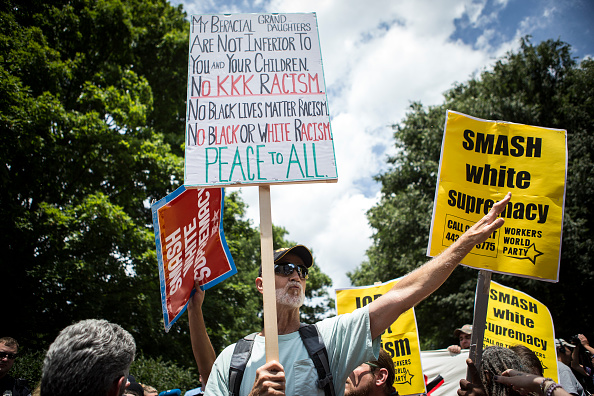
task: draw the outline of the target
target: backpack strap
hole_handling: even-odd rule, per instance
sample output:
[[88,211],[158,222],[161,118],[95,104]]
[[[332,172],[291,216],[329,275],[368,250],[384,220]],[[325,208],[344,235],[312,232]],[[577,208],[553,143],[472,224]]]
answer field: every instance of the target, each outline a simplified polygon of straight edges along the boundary
[[[316,382],[318,387],[324,390],[326,396],[335,396],[335,391],[333,383],[333,378],[330,369],[328,354],[322,338],[315,325],[308,325],[302,324],[299,330],[300,335],[306,349],[315,366],[319,378]],[[251,355],[255,337],[257,333],[253,333],[237,341],[235,346],[230,365],[229,374],[229,396],[239,396],[239,392],[244,372]]]
[[239,396],[239,392],[244,372],[251,354],[255,337],[257,333],[252,333],[241,339],[236,343],[230,364],[229,375],[229,396]]
[[333,378],[330,369],[328,354],[322,338],[315,325],[308,325],[302,324],[299,330],[300,335],[309,355],[313,362],[318,374],[317,386],[324,391],[326,396],[335,396],[335,391],[333,383]]

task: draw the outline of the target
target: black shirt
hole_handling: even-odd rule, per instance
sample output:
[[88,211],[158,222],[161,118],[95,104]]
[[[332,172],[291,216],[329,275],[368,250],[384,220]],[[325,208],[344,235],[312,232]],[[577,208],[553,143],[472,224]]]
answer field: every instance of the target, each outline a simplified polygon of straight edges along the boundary
[[6,391],[12,392],[12,396],[30,396],[31,394],[30,390],[26,387],[26,381],[22,379],[15,380],[11,375],[6,375],[0,379],[0,395],[4,395]]

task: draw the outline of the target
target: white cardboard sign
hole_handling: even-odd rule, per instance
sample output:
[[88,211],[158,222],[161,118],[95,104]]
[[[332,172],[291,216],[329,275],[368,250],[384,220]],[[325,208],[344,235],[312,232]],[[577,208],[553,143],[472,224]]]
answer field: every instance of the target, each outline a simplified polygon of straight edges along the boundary
[[185,186],[256,185],[289,182],[337,182],[337,172],[315,12],[299,14],[264,14],[192,15],[190,29],[185,154]]

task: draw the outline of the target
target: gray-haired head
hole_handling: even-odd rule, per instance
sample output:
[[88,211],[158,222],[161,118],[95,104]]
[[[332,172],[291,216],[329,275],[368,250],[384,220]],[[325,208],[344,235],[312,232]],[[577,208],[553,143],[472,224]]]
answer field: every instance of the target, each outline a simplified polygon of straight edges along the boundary
[[511,350],[506,348],[495,346],[491,346],[484,349],[482,356],[481,365],[479,372],[480,377],[486,392],[488,396],[497,396],[520,395],[505,385],[495,382],[493,377],[500,374],[507,369],[513,369],[524,372],[526,371],[519,356]]
[[118,325],[104,320],[89,319],[78,322],[63,329],[50,347],[44,360],[41,383],[41,396],[66,396],[73,395],[106,396],[110,390],[123,376],[125,384],[130,365],[133,361],[136,348],[132,335]]

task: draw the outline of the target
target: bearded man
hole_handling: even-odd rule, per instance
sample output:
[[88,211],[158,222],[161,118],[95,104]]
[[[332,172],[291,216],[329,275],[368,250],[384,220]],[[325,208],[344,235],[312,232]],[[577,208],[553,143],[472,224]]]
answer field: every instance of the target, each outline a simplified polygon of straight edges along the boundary
[[379,357],[377,360],[365,362],[356,368],[349,376],[346,383],[344,396],[399,396],[394,387],[395,374],[394,363],[390,356],[384,349],[380,349]]

